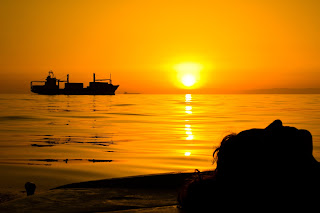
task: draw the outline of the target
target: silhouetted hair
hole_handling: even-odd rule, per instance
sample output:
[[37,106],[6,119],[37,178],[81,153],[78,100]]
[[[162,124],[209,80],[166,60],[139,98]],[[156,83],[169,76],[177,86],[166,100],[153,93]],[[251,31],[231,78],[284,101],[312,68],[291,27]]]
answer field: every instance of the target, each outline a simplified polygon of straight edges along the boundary
[[[180,192],[178,200],[180,205],[186,210],[195,211],[213,209],[225,210],[233,204],[243,205],[245,210],[252,205],[277,206],[291,206],[296,206],[295,202],[303,204],[310,204],[314,196],[310,189],[320,189],[319,185],[320,177],[320,165],[314,158],[312,154],[312,136],[310,132],[306,130],[299,130],[293,127],[289,127],[283,126],[281,120],[276,120],[264,129],[252,129],[243,131],[237,134],[233,133],[224,137],[220,145],[213,153],[213,157],[216,163],[216,169],[208,175],[202,176],[198,171],[193,179],[188,181],[185,186]],[[286,203],[284,199],[287,199],[289,203]]]

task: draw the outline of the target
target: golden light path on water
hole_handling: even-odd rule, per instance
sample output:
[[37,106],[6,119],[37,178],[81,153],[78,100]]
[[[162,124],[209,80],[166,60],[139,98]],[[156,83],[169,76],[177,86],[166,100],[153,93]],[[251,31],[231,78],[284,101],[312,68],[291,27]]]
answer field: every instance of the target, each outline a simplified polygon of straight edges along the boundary
[[[186,119],[185,122],[186,122],[185,127],[186,138],[184,138],[188,141],[192,141],[194,138],[194,136],[192,132],[192,127],[189,119]],[[185,107],[185,111],[187,115],[191,115],[192,113],[192,105],[191,107],[192,99],[192,95],[190,94],[186,94],[185,97],[185,102],[186,106]],[[192,153],[191,150],[186,150],[184,154],[186,156],[191,156]]]

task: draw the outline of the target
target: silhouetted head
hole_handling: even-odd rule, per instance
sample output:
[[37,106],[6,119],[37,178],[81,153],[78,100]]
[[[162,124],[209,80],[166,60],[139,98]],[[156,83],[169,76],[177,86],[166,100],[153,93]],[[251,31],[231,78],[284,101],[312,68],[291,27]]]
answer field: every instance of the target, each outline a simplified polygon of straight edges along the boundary
[[237,134],[231,134],[226,136],[222,141],[220,147],[214,151],[213,156],[216,158],[217,166],[213,176],[202,179],[195,179],[188,183],[181,193],[179,201],[181,205],[193,210],[197,208],[211,208],[213,203],[220,208],[224,208],[230,204],[237,202],[242,204],[249,205],[248,201],[263,205],[272,205],[280,204],[284,200],[295,201],[308,200],[313,193],[309,193],[316,185],[319,190],[320,168],[319,164],[314,158],[312,154],[313,149],[311,132],[304,130],[300,130],[293,127],[283,126],[281,120],[276,120],[264,129],[252,129],[243,131]]
[[[313,146],[312,145],[312,136],[308,130],[299,130],[293,127],[283,126],[281,120],[276,120],[264,129],[252,129],[243,131],[237,134],[230,134],[223,139],[220,147],[215,150],[214,155],[216,154],[217,160],[217,172],[219,177],[232,181],[235,180],[249,180],[266,179],[271,180],[275,178],[286,178],[289,176],[296,175],[302,170],[307,170],[315,164],[316,162],[312,155]],[[273,174],[277,172],[277,177]]]

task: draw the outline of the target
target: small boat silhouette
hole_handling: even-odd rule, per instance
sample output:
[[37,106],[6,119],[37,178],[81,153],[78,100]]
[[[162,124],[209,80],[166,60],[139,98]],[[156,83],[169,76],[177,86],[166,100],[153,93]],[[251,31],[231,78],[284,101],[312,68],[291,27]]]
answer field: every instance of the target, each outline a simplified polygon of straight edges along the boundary
[[[99,95],[115,95],[115,92],[120,85],[112,85],[111,74],[109,79],[95,79],[95,73],[93,73],[93,82],[90,82],[88,87],[84,88],[82,83],[69,83],[69,73],[67,76],[67,80],[65,81],[56,78],[51,70],[45,81],[31,81],[31,92],[35,93],[47,95]],[[59,87],[61,82],[65,82],[65,88],[61,89]],[[38,83],[40,82],[45,84],[43,85],[33,85],[33,83]],[[102,82],[106,80],[108,82]]]

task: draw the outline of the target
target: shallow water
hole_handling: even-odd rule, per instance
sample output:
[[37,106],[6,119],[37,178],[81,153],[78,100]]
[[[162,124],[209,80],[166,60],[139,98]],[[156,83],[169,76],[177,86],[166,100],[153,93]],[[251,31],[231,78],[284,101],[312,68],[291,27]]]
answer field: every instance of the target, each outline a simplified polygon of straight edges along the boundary
[[23,190],[23,186],[26,181],[33,181],[38,185],[37,190],[44,190],[67,183],[116,177],[178,171],[203,170],[212,169],[212,152],[226,134],[252,128],[264,128],[275,119],[281,119],[285,125],[294,126],[298,128],[308,129],[313,135],[314,143],[314,156],[320,161],[320,95],[159,95],[135,94],[120,94],[113,96],[50,96],[31,94],[0,94],[0,173],[0,189],[13,190]]

